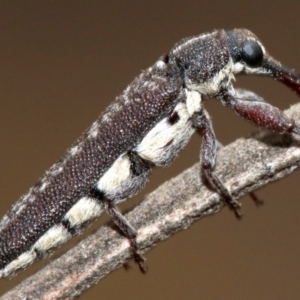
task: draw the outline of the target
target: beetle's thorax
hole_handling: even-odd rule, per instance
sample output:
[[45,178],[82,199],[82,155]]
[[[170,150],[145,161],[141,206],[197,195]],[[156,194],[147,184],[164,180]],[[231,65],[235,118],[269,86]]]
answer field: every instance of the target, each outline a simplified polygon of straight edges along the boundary
[[205,98],[215,97],[219,92],[221,86],[227,86],[234,78],[233,72],[234,68],[234,64],[227,46],[226,34],[224,30],[219,30],[210,34],[193,37],[186,39],[184,39],[174,46],[170,54],[170,61],[176,62],[182,70],[185,85],[188,89],[197,91]]
[[235,80],[234,73],[234,65],[232,61],[233,60],[229,60],[227,65],[222,69],[218,72],[215,75],[215,76],[206,81],[201,84],[196,84],[188,81],[186,85],[188,89],[198,91],[202,96],[203,100],[215,97],[220,93],[220,89],[227,88],[230,84],[232,80]]

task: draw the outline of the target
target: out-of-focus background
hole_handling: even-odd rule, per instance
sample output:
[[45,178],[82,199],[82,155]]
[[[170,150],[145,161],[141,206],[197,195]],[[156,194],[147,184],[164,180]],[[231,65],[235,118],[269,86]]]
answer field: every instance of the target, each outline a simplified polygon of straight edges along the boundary
[[[98,116],[105,107],[144,69],[153,64],[160,55],[169,51],[172,46],[182,38],[221,28],[227,29],[245,27],[256,33],[272,55],[287,65],[300,70],[300,1],[271,0],[235,1],[177,0],[163,1],[88,1],[65,0],[57,1],[3,1],[0,6],[0,215],[4,214],[11,206],[64,152],[69,146]],[[112,273],[83,295],[81,299],[289,299],[299,299],[300,289],[300,237],[299,233],[300,217],[300,196],[299,172],[256,192],[266,202],[263,207],[257,209],[248,196],[243,199],[243,205],[246,216],[239,223],[227,209],[216,215],[196,222],[191,228],[172,237],[146,254],[151,269],[146,276],[141,275],[137,267],[132,263],[133,268],[128,272],[122,268]],[[256,129],[212,99],[205,105],[211,114],[218,139],[225,145],[239,137],[247,135]],[[269,79],[249,77],[238,78],[236,85],[257,92],[282,110],[300,100],[285,87]],[[170,168],[155,171],[145,191],[120,207],[124,210],[136,203],[157,186],[197,161],[200,143],[199,137],[194,137],[188,147]],[[45,262],[38,262],[11,280],[0,280],[0,294],[4,293],[31,273],[41,268]],[[89,232],[109,218],[103,216]],[[67,244],[67,248],[78,242],[80,238]]]

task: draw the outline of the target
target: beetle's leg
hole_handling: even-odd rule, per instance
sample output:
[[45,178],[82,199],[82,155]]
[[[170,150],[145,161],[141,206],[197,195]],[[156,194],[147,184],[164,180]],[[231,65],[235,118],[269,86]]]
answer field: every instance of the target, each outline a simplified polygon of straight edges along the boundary
[[256,206],[260,206],[264,204],[264,201],[257,197],[255,193],[254,192],[250,192],[249,195],[255,204]]
[[139,253],[139,249],[136,241],[137,233],[136,231],[131,225],[124,217],[110,199],[104,198],[104,207],[106,212],[112,219],[119,229],[121,229],[124,234],[128,239],[130,243],[130,248],[132,256],[137,264],[138,264],[140,269],[142,273],[146,273],[148,268],[147,269],[146,259]]
[[103,203],[103,207],[108,215],[112,218],[113,221],[117,226],[123,233],[130,242],[130,248],[131,254],[135,261],[139,266],[142,273],[147,273],[147,268],[146,259],[139,253],[139,249],[136,241],[137,233],[130,223],[128,222],[117,208],[112,200],[104,196],[102,192],[100,192],[97,188],[93,188],[90,193],[90,196],[94,198]]
[[239,115],[254,124],[261,127],[270,129],[278,133],[294,133],[300,135],[300,127],[296,125],[295,120],[287,116],[277,108],[267,103],[259,96],[252,92],[240,89],[235,92],[233,88],[230,89],[223,91],[221,96],[217,97],[222,101],[222,103],[226,106],[232,109]]
[[[255,204],[256,206],[260,206],[264,204],[264,201],[258,198],[254,192],[250,192],[249,195]],[[216,140],[217,150],[219,150],[224,147],[222,143],[220,142],[218,141],[220,140]]]
[[238,201],[234,200],[228,189],[224,186],[222,182],[214,172],[215,163],[217,146],[217,142],[212,126],[211,122],[204,108],[202,111],[194,114],[192,119],[193,125],[202,136],[202,142],[200,150],[200,160],[202,168],[209,182],[214,189],[228,205],[230,209],[234,210],[235,214],[238,219],[242,217],[241,205]]

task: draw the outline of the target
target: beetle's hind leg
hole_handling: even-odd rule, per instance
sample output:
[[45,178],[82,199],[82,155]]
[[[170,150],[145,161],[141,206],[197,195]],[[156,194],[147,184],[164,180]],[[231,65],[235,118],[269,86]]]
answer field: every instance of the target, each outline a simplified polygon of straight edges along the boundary
[[103,192],[99,191],[97,188],[93,188],[90,192],[89,196],[97,200],[102,203],[103,207],[106,212],[112,219],[115,224],[122,232],[129,241],[130,243],[130,249],[131,255],[139,266],[141,272],[146,273],[148,269],[145,258],[140,254],[139,248],[136,240],[137,236],[137,232],[134,228],[126,219],[121,213],[116,206],[114,201],[106,197]]
[[200,150],[200,160],[202,169],[206,176],[209,182],[216,192],[220,195],[222,199],[234,212],[237,218],[241,218],[243,214],[241,208],[241,204],[233,198],[229,191],[218,177],[214,172],[215,163],[217,146],[217,142],[212,126],[211,122],[206,112],[203,108],[201,111],[194,114],[192,118],[192,122],[193,126],[197,129],[198,133],[202,135],[202,142]]
[[137,235],[136,231],[120,212],[114,204],[110,199],[104,198],[103,201],[105,210],[107,213],[112,219],[117,226],[123,233],[129,241],[130,243],[130,248],[131,254],[135,261],[139,266],[140,269],[142,273],[146,273],[148,269],[148,267],[146,263],[146,259],[140,254],[136,239]]
[[137,232],[116,207],[116,204],[133,196],[143,188],[151,171],[151,163],[142,159],[135,151],[129,151],[129,152],[121,154],[110,167],[101,177],[97,184],[89,190],[89,197],[97,199],[102,204],[105,211],[112,219],[117,226],[128,239],[130,243],[130,249],[132,256],[139,266],[140,269],[144,274],[147,270],[146,261],[144,257],[140,254],[136,240],[137,236]]

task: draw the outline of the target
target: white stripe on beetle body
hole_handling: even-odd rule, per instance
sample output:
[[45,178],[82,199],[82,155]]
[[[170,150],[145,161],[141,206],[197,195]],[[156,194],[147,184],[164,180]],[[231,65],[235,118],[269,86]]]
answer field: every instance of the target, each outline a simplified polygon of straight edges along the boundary
[[43,253],[47,253],[47,251],[59,246],[71,238],[71,235],[65,227],[61,224],[62,225],[56,225],[49,229],[34,245],[34,249],[43,254]]
[[35,260],[37,256],[36,252],[34,250],[30,250],[30,251],[25,252],[22,254],[17,258],[7,265],[4,269],[0,270],[0,277],[8,277],[15,273],[17,271],[15,270],[20,270],[25,268]]
[[113,165],[109,168],[101,178],[97,184],[98,189],[104,192],[105,193],[109,193],[116,189],[117,188],[122,184],[127,181],[130,180],[131,173],[130,168],[131,165],[129,159],[126,154],[121,154],[116,160]]
[[64,218],[64,219],[68,221],[70,225],[70,227],[75,227],[79,226],[88,221],[94,219],[100,215],[103,209],[99,203],[93,199],[85,197],[83,197],[68,211]]
[[163,166],[167,165],[175,158],[179,151],[186,145],[194,131],[191,125],[191,116],[197,111],[201,110],[201,97],[199,93],[195,91],[186,91],[187,98],[186,99],[186,103],[178,103],[173,112],[178,112],[179,121],[173,125],[170,124],[168,116],[161,121],[144,137],[142,141],[135,149],[139,156],[146,160],[153,162],[157,166]]

